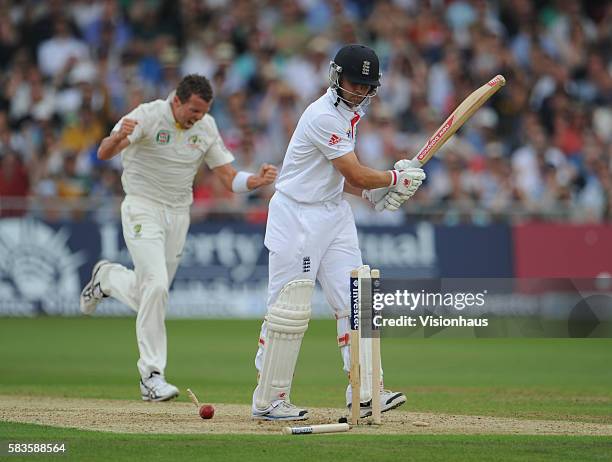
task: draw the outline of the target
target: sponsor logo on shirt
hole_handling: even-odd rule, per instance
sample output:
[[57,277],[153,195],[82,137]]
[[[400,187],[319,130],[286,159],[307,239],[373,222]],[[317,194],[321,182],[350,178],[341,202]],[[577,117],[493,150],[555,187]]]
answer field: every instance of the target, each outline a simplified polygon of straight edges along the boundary
[[156,143],[161,145],[165,145],[169,143],[170,142],[170,138],[171,136],[169,131],[167,130],[159,130],[156,135]]
[[333,133],[328,143],[329,146],[332,146],[336,144],[341,140],[339,136]]

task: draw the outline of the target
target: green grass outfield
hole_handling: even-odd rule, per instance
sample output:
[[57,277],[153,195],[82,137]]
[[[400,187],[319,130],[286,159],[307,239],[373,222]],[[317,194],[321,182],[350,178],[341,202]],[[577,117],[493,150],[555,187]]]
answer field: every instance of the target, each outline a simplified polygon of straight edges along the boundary
[[[407,409],[418,411],[612,423],[612,339],[403,339],[383,339],[383,363],[387,387],[407,393]],[[0,440],[64,439],[70,442],[70,453],[79,460],[159,460],[194,459],[209,454],[212,460],[231,459],[251,460],[252,456],[324,460],[354,454],[353,460],[376,459],[465,460],[612,460],[612,437],[411,435],[393,436],[328,435],[290,438],[279,436],[173,436],[108,434],[21,424],[0,423]],[[38,395],[122,399],[139,399],[134,319],[65,318],[0,319],[0,394]],[[181,389],[192,387],[209,402],[249,403],[255,379],[253,362],[260,322],[254,321],[168,320],[169,352],[168,378]],[[331,320],[312,321],[304,342],[295,377],[292,401],[305,406],[342,406],[346,382],[335,340],[335,323]]]
[[10,441],[65,441],[67,450],[63,455],[11,457],[7,460],[22,460],[133,461],[164,462],[180,460],[233,461],[264,461],[273,460],[319,462],[334,460],[360,462],[421,460],[431,462],[456,460],[465,461],[576,461],[611,461],[612,445],[610,439],[601,437],[505,436],[489,435],[483,436],[431,435],[383,436],[355,436],[346,434],[293,437],[258,435],[209,435],[205,436],[189,435],[123,435],[20,424],[6,424],[0,422],[0,435]]

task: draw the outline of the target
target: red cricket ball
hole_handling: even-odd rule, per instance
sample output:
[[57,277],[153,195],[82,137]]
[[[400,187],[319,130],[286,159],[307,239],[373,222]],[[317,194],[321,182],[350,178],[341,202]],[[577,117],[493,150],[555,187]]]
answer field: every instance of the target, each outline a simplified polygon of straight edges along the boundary
[[214,407],[211,405],[205,404],[207,405],[202,405],[200,408],[199,413],[202,419],[210,419],[213,417],[214,413]]

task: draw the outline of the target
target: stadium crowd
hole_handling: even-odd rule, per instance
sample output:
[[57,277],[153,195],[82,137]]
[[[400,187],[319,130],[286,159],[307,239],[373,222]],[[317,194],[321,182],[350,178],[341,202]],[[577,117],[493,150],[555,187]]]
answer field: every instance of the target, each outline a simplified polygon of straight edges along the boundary
[[[326,90],[329,60],[343,43],[362,42],[375,48],[382,62],[382,88],[359,126],[357,152],[363,162],[378,168],[390,168],[396,159],[411,157],[462,99],[493,76],[501,72],[509,83],[479,112],[427,167],[428,179],[417,195],[406,204],[405,213],[377,215],[356,201],[356,218],[363,223],[390,223],[418,215],[449,223],[534,218],[591,222],[612,221],[612,2],[549,0],[379,0],[178,0],[48,0],[0,1],[0,216],[43,214],[50,218],[64,218],[63,205],[73,204],[72,216],[82,214],[85,203],[100,220],[114,214],[121,193],[119,157],[105,163],[96,159],[97,146],[121,116],[142,102],[166,97],[183,75],[196,72],[210,77],[215,93],[212,113],[239,169],[252,170],[263,161],[280,164],[293,129],[303,109]],[[265,219],[265,208],[271,189],[250,197],[228,195],[205,170],[194,182],[195,214],[203,217],[219,211],[235,213],[255,222]]]

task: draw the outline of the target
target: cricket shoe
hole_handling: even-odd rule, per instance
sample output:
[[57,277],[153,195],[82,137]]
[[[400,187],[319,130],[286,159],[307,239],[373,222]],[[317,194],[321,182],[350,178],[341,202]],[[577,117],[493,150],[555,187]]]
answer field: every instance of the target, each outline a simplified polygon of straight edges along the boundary
[[290,421],[305,420],[309,418],[308,410],[299,408],[287,401],[281,400],[277,400],[267,408],[263,410],[258,409],[254,407],[252,409],[252,415],[253,419],[264,420],[286,420]]
[[167,382],[163,376],[157,372],[153,372],[149,378],[140,381],[141,396],[143,401],[155,401],[153,402],[166,401],[174,398],[179,395],[179,391],[177,387]]
[[93,313],[102,299],[108,297],[108,295],[104,294],[100,286],[100,282],[97,278],[99,272],[102,267],[111,263],[106,260],[100,260],[93,266],[91,278],[82,291],[80,295],[80,308],[82,313],[89,315]]
[[[406,402],[406,397],[403,393],[399,392],[395,392],[388,390],[383,390],[380,395],[381,405],[381,412],[386,412],[390,410],[394,409],[400,406]],[[360,418],[370,417],[372,414],[371,400],[360,403]],[[349,403],[348,406],[349,412],[351,409],[351,403]]]

